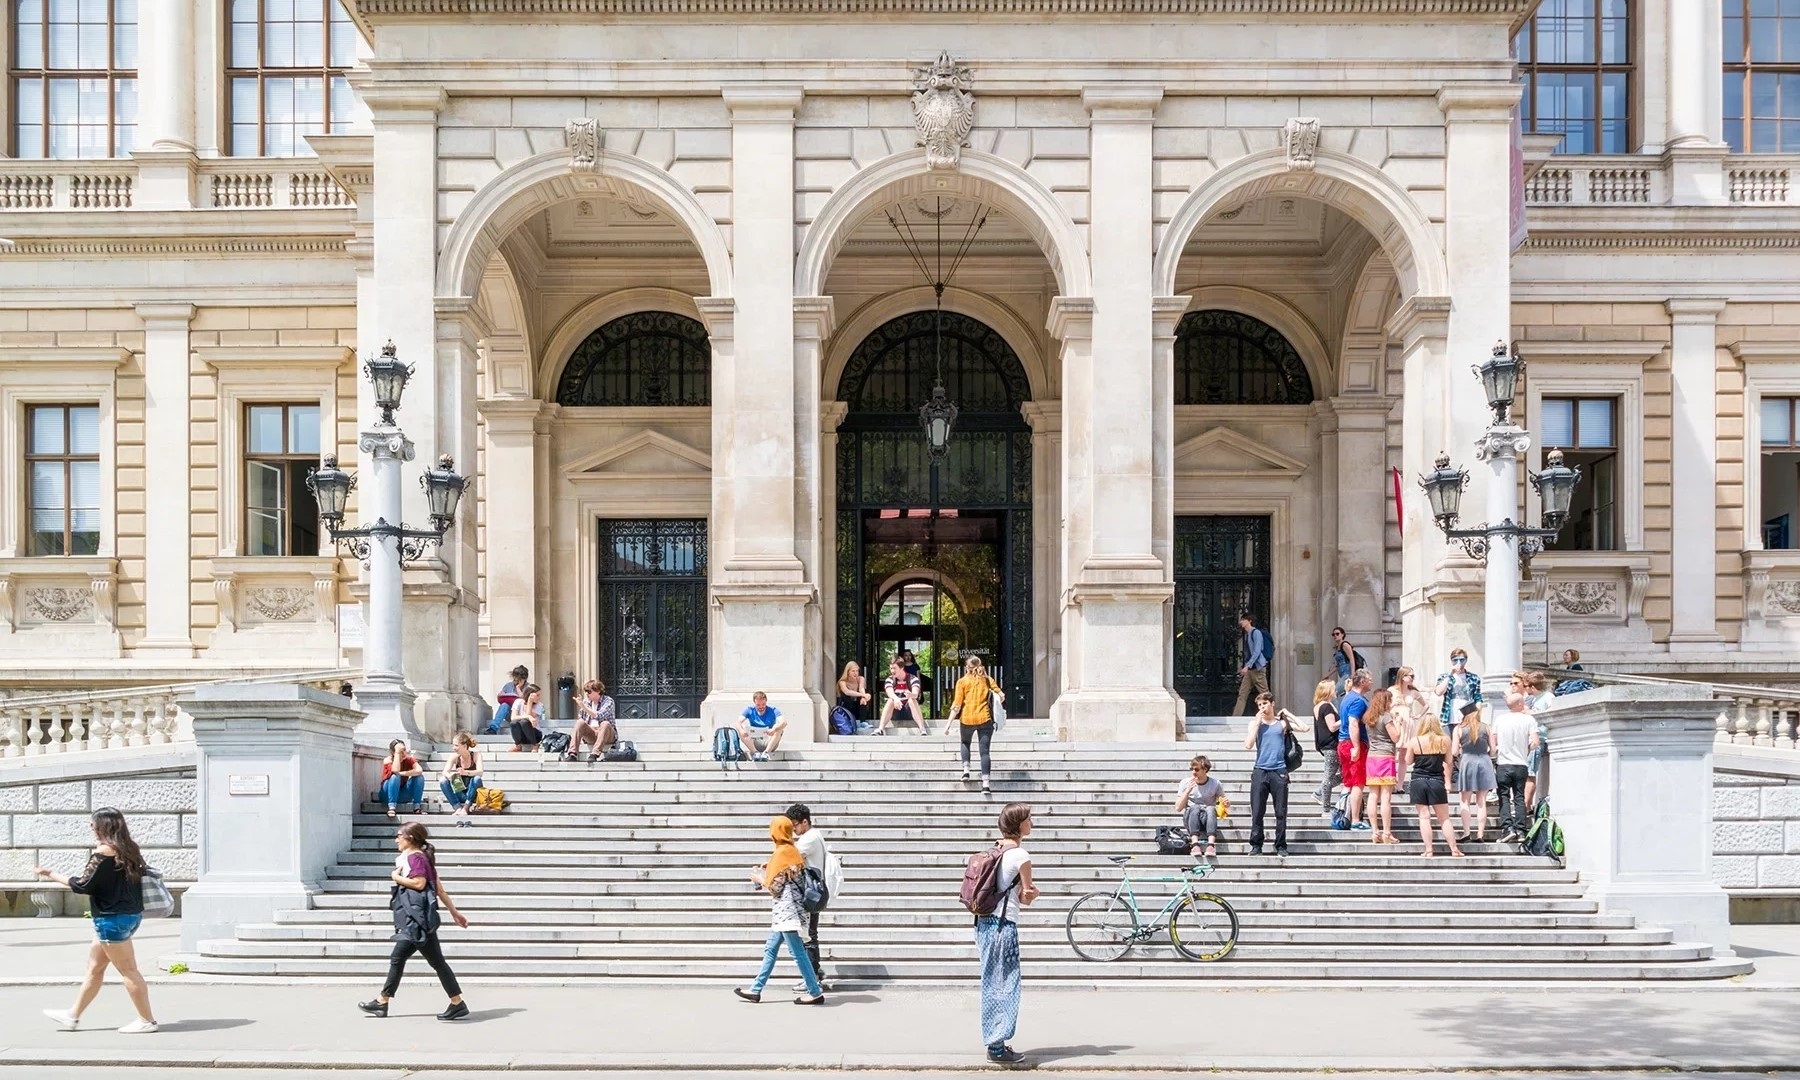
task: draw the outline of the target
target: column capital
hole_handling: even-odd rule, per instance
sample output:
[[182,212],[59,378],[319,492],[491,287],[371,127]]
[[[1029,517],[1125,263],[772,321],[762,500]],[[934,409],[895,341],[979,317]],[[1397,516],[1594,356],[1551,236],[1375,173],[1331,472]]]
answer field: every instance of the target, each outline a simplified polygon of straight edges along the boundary
[[143,321],[147,330],[186,330],[196,310],[196,305],[189,302],[159,302],[140,302],[133,307],[135,311]]
[[1370,394],[1361,396],[1341,395],[1328,398],[1322,403],[1338,428],[1344,430],[1384,431],[1392,408],[1393,402],[1384,395]]
[[820,411],[821,431],[825,434],[834,434],[841,425],[847,416],[849,409],[848,403],[840,400],[831,399],[821,401]]
[[795,332],[797,339],[820,340],[830,336],[835,327],[835,299],[830,296],[794,297]]
[[804,97],[803,86],[793,85],[738,84],[721,87],[721,94],[730,112],[733,123],[745,122],[760,123],[791,123]]
[[1476,458],[1481,461],[1512,459],[1522,459],[1530,450],[1530,435],[1521,428],[1509,425],[1504,427],[1491,427],[1475,438]]
[[1422,340],[1430,338],[1447,339],[1451,301],[1449,297],[1416,295],[1406,299],[1384,326],[1389,337],[1400,340],[1404,347],[1411,348]]
[[1046,326],[1052,336],[1059,340],[1066,340],[1071,337],[1092,338],[1092,323],[1095,307],[1092,297],[1077,297],[1057,296],[1052,299]]
[[1665,307],[1672,319],[1673,325],[1710,325],[1716,322],[1718,317],[1723,311],[1727,301],[1722,298],[1670,298],[1665,301]]
[[1180,321],[1194,301],[1194,297],[1190,295],[1153,297],[1151,303],[1153,334],[1156,338],[1173,338]]
[[728,340],[734,337],[735,307],[735,299],[731,297],[695,297],[694,302],[710,338]]
[[1163,87],[1156,85],[1120,84],[1083,87],[1082,102],[1094,122],[1141,124],[1150,123],[1164,95]]
[[[492,334],[493,328],[471,297],[434,297],[434,312],[438,322],[437,339],[442,340],[454,339],[457,331],[452,328],[460,328],[460,332],[466,336],[472,331],[475,339],[484,339]],[[453,330],[446,334],[447,329]]]
[[1519,102],[1522,91],[1521,84],[1510,82],[1493,82],[1451,83],[1441,88],[1437,96],[1437,103],[1449,123],[1471,122],[1510,123],[1513,109]]
[[1062,432],[1062,402],[1058,400],[1046,400],[1044,401],[1025,401],[1020,404],[1020,412],[1035,435],[1056,434]]
[[534,436],[537,420],[544,407],[544,403],[538,399],[526,398],[489,398],[476,401],[477,410],[485,422],[489,436]]
[[368,76],[359,79],[354,72],[350,77],[353,86],[368,107],[376,124],[436,123],[437,115],[447,106],[448,95],[441,86],[424,84],[379,82]]

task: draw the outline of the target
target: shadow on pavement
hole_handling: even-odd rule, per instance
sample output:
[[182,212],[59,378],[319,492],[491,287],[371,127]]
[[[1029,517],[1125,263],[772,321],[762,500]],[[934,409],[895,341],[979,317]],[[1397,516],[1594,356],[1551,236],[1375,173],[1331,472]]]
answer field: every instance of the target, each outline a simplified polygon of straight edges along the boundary
[[204,1018],[160,1022],[159,1028],[164,1032],[199,1032],[231,1029],[253,1025],[258,1021],[246,1018]]
[[1051,1047],[1030,1048],[1023,1051],[1027,1067],[1072,1058],[1110,1057],[1134,1049],[1126,1045],[1072,1045]]
[[498,1020],[527,1010],[522,1008],[510,1007],[474,1010],[465,1018],[457,1023],[461,1025],[480,1023],[485,1021]]

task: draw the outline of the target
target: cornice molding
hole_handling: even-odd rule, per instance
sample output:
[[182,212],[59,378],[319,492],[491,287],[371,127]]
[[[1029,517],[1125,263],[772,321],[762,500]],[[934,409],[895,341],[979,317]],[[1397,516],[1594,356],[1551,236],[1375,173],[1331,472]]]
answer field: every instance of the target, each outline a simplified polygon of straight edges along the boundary
[[1662,250],[1676,252],[1696,250],[1781,250],[1800,249],[1800,232],[1697,232],[1670,230],[1626,233],[1604,232],[1584,232],[1532,233],[1522,247],[1526,250],[1614,250],[1625,251]]
[[1525,340],[1518,343],[1518,354],[1529,364],[1557,361],[1592,362],[1620,362],[1644,365],[1660,356],[1668,346],[1661,342],[1627,341],[1565,342],[1553,341]]
[[270,368],[291,372],[301,369],[312,369],[322,373],[336,370],[355,361],[355,351],[347,346],[308,346],[224,345],[220,346],[195,346],[191,350],[195,358],[215,372]]
[[9,247],[0,247],[0,258],[16,258],[36,256],[92,256],[97,257],[177,255],[220,256],[255,255],[347,255],[346,237],[253,238],[225,237],[115,237],[106,239],[18,239]]
[[107,347],[83,348],[48,346],[0,346],[0,368],[21,365],[53,366],[60,370],[82,369],[87,370],[111,370],[129,363],[133,354],[128,349]]
[[505,14],[537,16],[682,16],[871,15],[907,14],[961,16],[1018,15],[1048,17],[1080,16],[1305,15],[1336,17],[1363,15],[1396,15],[1490,17],[1522,21],[1536,4],[1531,0],[355,0],[351,5],[359,20],[428,15],[476,17]]

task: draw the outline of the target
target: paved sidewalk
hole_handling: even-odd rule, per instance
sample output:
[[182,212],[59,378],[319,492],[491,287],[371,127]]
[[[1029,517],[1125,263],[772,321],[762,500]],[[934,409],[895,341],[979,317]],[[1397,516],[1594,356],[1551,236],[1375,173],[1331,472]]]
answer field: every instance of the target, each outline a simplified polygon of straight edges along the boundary
[[[123,993],[110,984],[87,1018],[93,1030],[56,1032],[38,1010],[66,1006],[84,949],[82,922],[0,922],[0,948],[9,976],[59,977],[56,984],[0,986],[0,1066],[138,1065],[155,1069],[159,1080],[181,1069],[285,1066],[295,1070],[354,1069],[385,1080],[404,1068],[476,1073],[498,1070],[912,1070],[937,1072],[987,1068],[980,1052],[974,987],[835,992],[824,1009],[789,1005],[791,971],[772,985],[760,1007],[738,1002],[725,987],[470,985],[471,1021],[448,1026],[432,1019],[444,1000],[427,967],[417,960],[388,1020],[365,1019],[354,1008],[375,986],[319,984],[222,984],[165,976],[151,990],[163,1031],[155,1036],[123,1037],[110,1029],[131,1018]],[[1225,1072],[1626,1070],[1800,1070],[1800,1027],[1744,1019],[1786,1016],[1800,1007],[1800,990],[1714,985],[1708,988],[1499,990],[1389,987],[1326,989],[1108,989],[1105,993],[1027,986],[1017,1045],[1037,1068],[1062,1072],[1219,1070]],[[1756,958],[1775,970],[1800,971],[1800,934],[1789,928],[1747,928],[1742,947],[1771,954]],[[173,948],[168,924],[155,926],[141,942],[146,959]],[[757,958],[745,955],[742,972],[748,977]]]

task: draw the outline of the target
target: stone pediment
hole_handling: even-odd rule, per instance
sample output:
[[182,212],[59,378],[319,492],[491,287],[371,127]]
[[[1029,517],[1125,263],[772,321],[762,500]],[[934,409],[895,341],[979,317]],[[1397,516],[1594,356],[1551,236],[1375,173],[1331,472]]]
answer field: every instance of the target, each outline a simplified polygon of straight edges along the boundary
[[565,466],[562,472],[570,479],[599,476],[638,477],[711,477],[711,459],[709,454],[655,431],[643,431]]
[[1223,427],[1215,427],[1180,444],[1174,450],[1174,471],[1180,475],[1204,477],[1259,477],[1287,479],[1299,478],[1307,468],[1305,463],[1247,436]]

